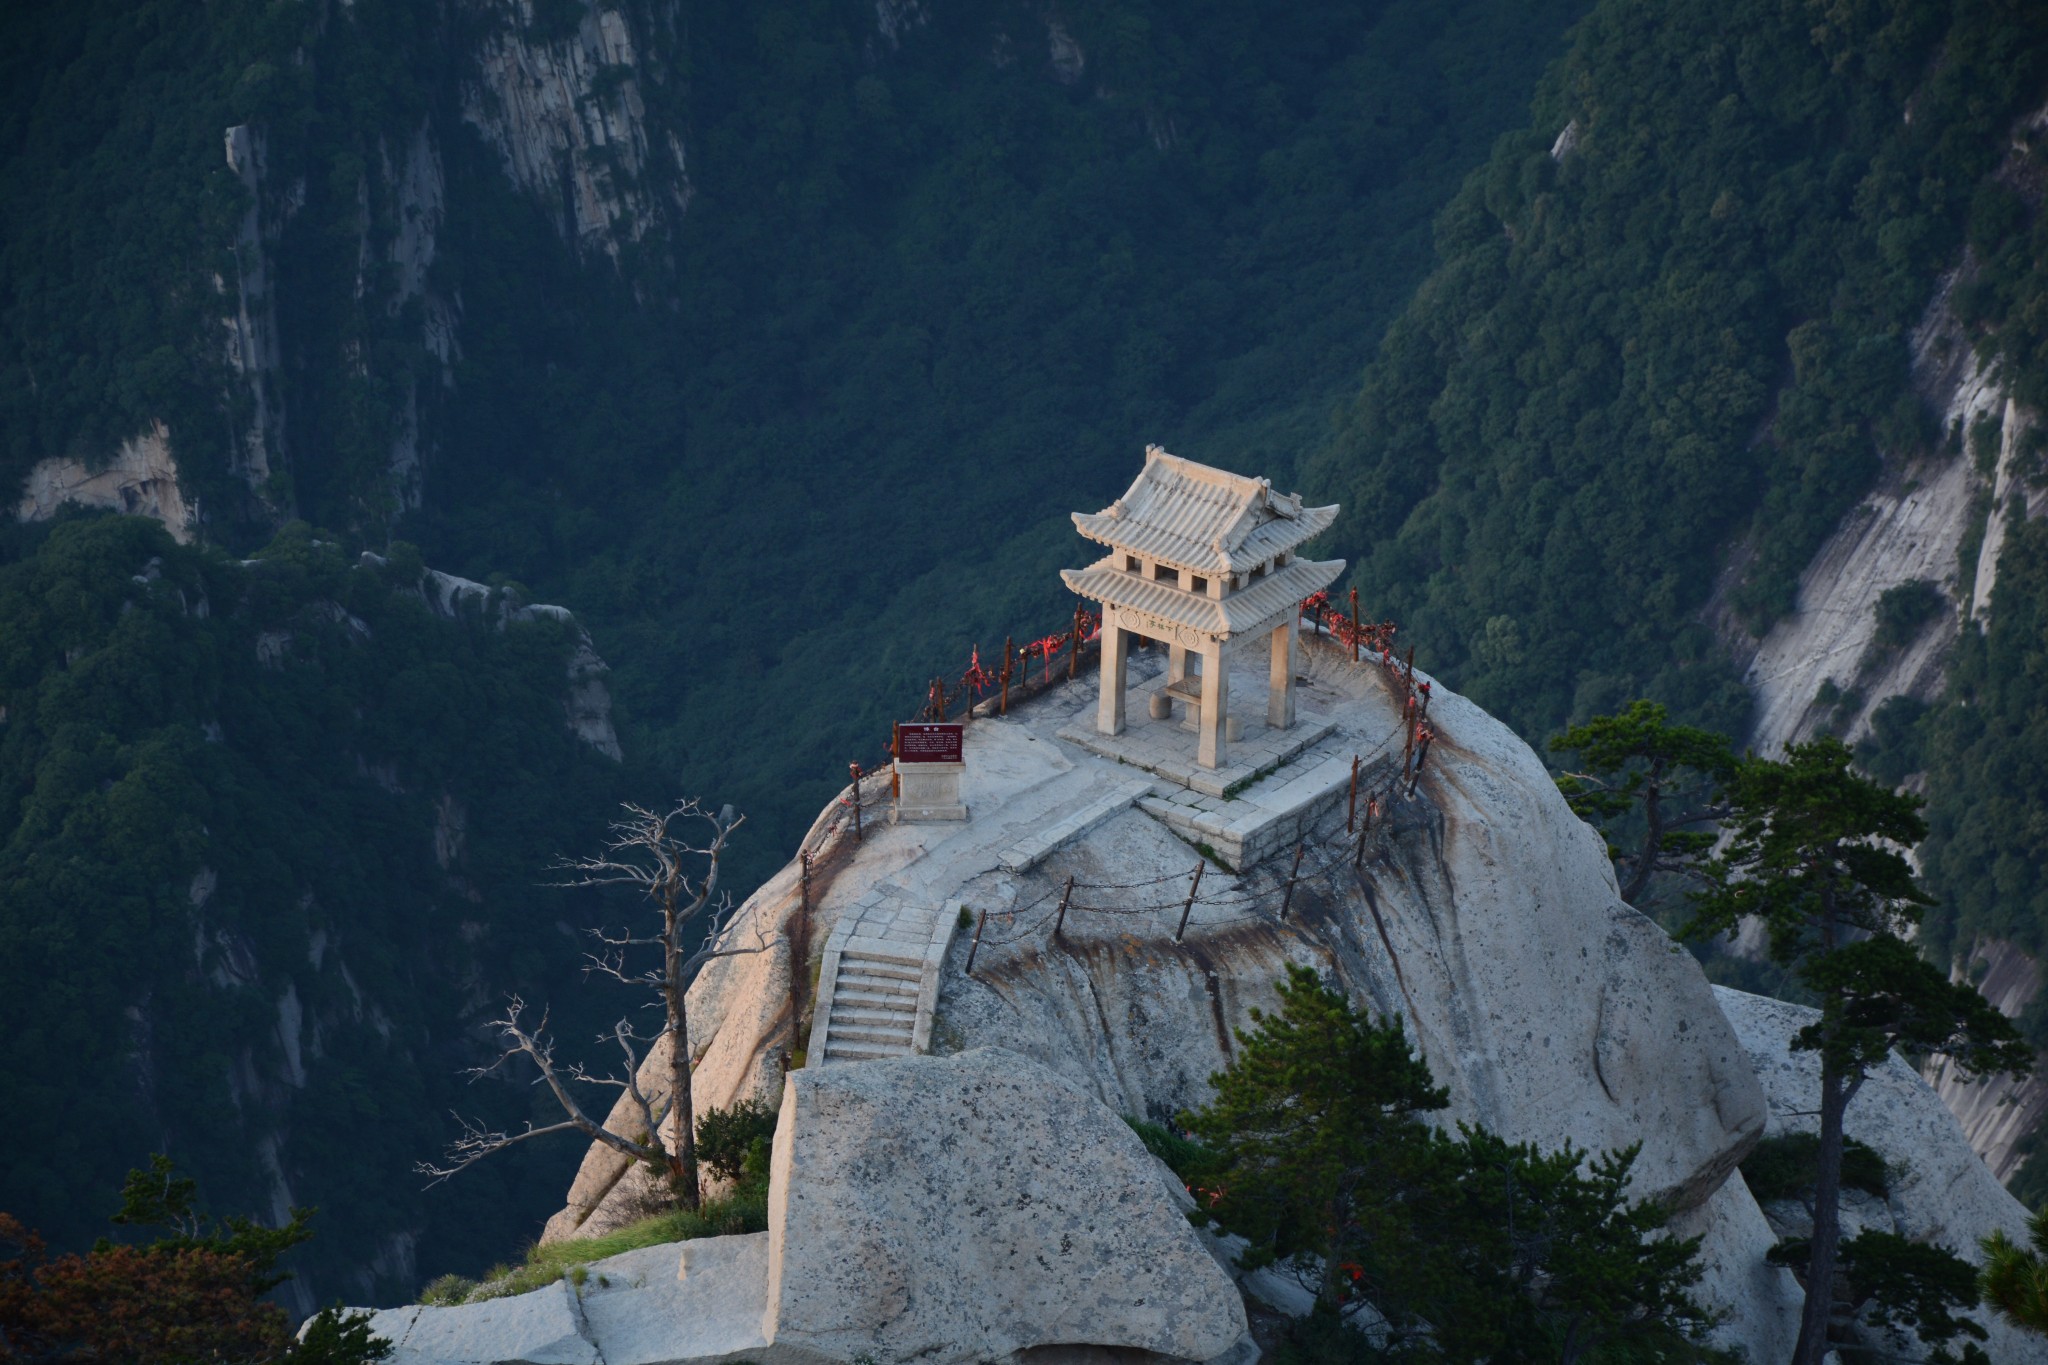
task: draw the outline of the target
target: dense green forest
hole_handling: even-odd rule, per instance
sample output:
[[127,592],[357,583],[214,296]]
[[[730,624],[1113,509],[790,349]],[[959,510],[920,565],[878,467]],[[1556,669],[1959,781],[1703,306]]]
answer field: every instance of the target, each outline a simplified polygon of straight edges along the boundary
[[1310,482],[1348,495],[1340,547],[1357,559],[1356,582],[1469,694],[1533,735],[1648,694],[1730,734],[1744,733],[1747,702],[1704,612],[1724,564],[1741,563],[1730,597],[1737,621],[1755,634],[1791,608],[1799,570],[1875,477],[1882,450],[1903,458],[1943,438],[1908,385],[1906,333],[1963,247],[1982,179],[2002,157],[2008,125],[2048,81],[2048,11],[2026,3],[1812,5],[1753,0],[1714,7],[1602,5],[1576,30],[1571,52],[1544,77],[1529,130],[1504,137],[1437,222],[1441,264],[1390,332],[1336,438],[1312,461]]
[[[758,881],[938,672],[957,675],[972,647],[1059,629],[1071,608],[1054,571],[1083,554],[1066,514],[1113,498],[1153,442],[1345,504],[1325,547],[1431,668],[1534,738],[1640,695],[1738,736],[1749,708],[1723,632],[1759,631],[1791,609],[1798,571],[1890,458],[1957,445],[1909,390],[1907,336],[1943,273],[1961,266],[1954,306],[2022,401],[2048,402],[2048,247],[2038,177],[1994,178],[2017,117],[2048,96],[2048,10],[2024,0],[1732,0],[1727,4],[1376,0],[883,7],[843,0],[691,8],[658,0],[212,1],[18,4],[0,15],[0,487],[52,455],[97,462],[154,421],[166,424],[207,549],[113,518],[14,531],[0,554],[0,964],[10,1031],[34,1039],[3,1075],[32,1115],[0,1151],[0,1204],[61,1235],[94,1227],[118,1172],[164,1141],[226,1201],[267,1200],[266,1152],[322,1213],[328,1269],[374,1263],[393,1228],[419,1229],[418,1274],[476,1270],[531,1232],[568,1180],[572,1142],[418,1199],[406,1163],[430,1151],[475,1010],[509,982],[568,1001],[577,906],[541,886],[548,857],[585,846],[619,795],[700,795],[750,813],[736,880]],[[1865,759],[1897,779],[1928,774],[1938,950],[1990,931],[2041,947],[2048,794],[2018,771],[2038,713],[2043,543],[2024,526],[2009,539],[1988,633],[1965,632],[1949,700],[1891,709]],[[568,51],[603,12],[632,37],[633,61],[597,67],[591,101],[633,99],[648,145],[686,148],[687,175],[608,151],[598,174],[662,209],[586,234],[571,209],[513,181],[474,98],[485,50]],[[625,768],[568,737],[559,700],[573,629],[543,620],[439,619],[414,594],[422,559],[500,591],[571,606],[612,666]],[[253,399],[220,344],[254,212],[282,351],[267,393],[287,419],[266,480],[241,468]],[[415,280],[398,255],[423,215],[399,190],[424,145],[444,182],[432,261]],[[278,1001],[288,982],[322,1042],[287,1075]],[[264,175],[255,193],[223,161],[223,129],[262,131]],[[466,810],[467,844],[451,867],[434,856],[444,792]],[[424,476],[416,507],[391,473],[393,445],[416,426]]]
[[415,1239],[423,1267],[529,1237],[534,1210],[559,1194],[561,1154],[536,1154],[424,1198],[410,1167],[444,1138],[442,1115],[455,1103],[523,1117],[530,1095],[464,1086],[457,1070],[480,1059],[465,1025],[512,986],[559,997],[577,1034],[614,1000],[572,983],[577,951],[568,934],[605,908],[545,884],[550,860],[591,848],[630,775],[568,733],[561,704],[576,627],[554,619],[503,620],[492,606],[444,620],[421,597],[417,555],[363,568],[295,524],[250,561],[176,545],[153,521],[93,516],[11,533],[0,553],[0,789],[11,817],[0,841],[0,1088],[9,1098],[9,1132],[0,1161],[0,1205],[60,1238],[91,1238],[118,1197],[104,1174],[170,1148],[226,1209],[273,1208],[282,1197],[319,1207],[320,1239],[297,1256],[322,1291],[408,1295],[415,1287],[391,1238]]

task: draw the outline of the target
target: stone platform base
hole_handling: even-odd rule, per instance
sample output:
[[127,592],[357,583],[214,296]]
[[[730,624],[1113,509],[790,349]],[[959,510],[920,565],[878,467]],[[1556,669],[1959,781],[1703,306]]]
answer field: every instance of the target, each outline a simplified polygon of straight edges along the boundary
[[1095,732],[1092,716],[1083,716],[1057,730],[1057,737],[1101,756],[1138,767],[1198,793],[1221,798],[1253,785],[1332,733],[1336,727],[1328,718],[1308,713],[1299,714],[1295,726],[1278,731],[1260,722],[1246,722],[1242,739],[1227,746],[1224,765],[1211,770],[1196,763],[1197,738],[1171,718],[1156,719],[1139,710],[1127,718],[1125,733],[1110,737]]
[[[1228,799],[1185,790],[1158,792],[1140,799],[1138,806],[1191,844],[1206,845],[1224,862],[1239,871],[1292,848],[1297,841],[1309,837],[1317,822],[1346,801],[1350,785],[1352,752],[1336,738],[1301,755],[1297,760]],[[1361,790],[1383,780],[1392,761],[1382,758],[1360,769]]]

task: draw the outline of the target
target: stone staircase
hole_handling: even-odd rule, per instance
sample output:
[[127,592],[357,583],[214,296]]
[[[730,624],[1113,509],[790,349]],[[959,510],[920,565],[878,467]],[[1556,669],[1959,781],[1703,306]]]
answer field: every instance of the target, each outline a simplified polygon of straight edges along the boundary
[[911,1054],[916,1051],[915,1038],[919,994],[922,981],[922,965],[897,958],[842,952],[837,968],[821,1062],[856,1061]]
[[920,1053],[928,1047],[941,967],[956,926],[960,907],[956,900],[939,905],[907,904],[897,889],[878,887],[842,914],[825,944],[807,1058],[809,1065],[847,1063]]

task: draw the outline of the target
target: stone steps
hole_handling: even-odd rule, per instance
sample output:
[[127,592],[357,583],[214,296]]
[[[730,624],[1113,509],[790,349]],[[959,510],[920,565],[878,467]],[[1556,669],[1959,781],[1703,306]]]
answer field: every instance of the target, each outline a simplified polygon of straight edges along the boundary
[[813,1065],[845,1063],[908,1055],[924,1050],[937,996],[938,971],[957,924],[957,902],[940,907],[904,905],[896,893],[878,888],[842,914],[825,945],[809,1050]]

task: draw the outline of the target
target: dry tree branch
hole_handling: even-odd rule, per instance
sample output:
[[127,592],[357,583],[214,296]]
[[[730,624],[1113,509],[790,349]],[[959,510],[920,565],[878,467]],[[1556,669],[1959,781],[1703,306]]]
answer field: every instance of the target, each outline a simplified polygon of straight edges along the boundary
[[[417,1162],[416,1171],[434,1178],[428,1184],[437,1184],[491,1154],[522,1141],[564,1131],[578,1131],[623,1153],[643,1160],[661,1160],[665,1154],[658,1148],[614,1134],[590,1118],[569,1092],[553,1060],[553,1041],[546,1036],[546,1012],[537,1028],[529,1032],[523,1024],[524,1001],[516,995],[509,999],[505,1013],[490,1023],[509,1044],[494,1062],[468,1072],[473,1081],[496,1071],[512,1058],[523,1054],[533,1061],[567,1117],[560,1123],[536,1128],[530,1121],[519,1133],[487,1129],[474,1121],[457,1115],[463,1133],[448,1146],[443,1163]],[[580,1068],[571,1068],[570,1079],[581,1079]]]

